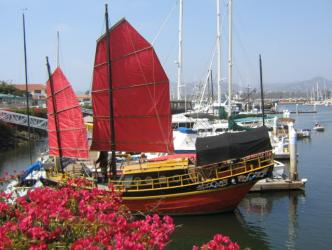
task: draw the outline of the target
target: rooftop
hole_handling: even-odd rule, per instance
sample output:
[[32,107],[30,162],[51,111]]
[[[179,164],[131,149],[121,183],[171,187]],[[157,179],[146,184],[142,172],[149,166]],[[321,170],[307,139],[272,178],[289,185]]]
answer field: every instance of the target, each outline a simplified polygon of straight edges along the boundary
[[[44,90],[46,89],[46,85],[44,84],[28,84],[28,91],[40,90]],[[26,88],[25,84],[13,84],[14,87],[20,90],[21,90],[25,91],[26,89]]]

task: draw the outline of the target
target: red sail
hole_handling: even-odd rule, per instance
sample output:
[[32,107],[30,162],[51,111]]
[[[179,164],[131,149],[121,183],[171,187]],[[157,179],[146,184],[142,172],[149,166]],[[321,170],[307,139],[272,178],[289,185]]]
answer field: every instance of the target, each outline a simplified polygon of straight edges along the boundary
[[[113,104],[114,120],[115,150],[121,151],[140,152],[174,152],[171,124],[171,120],[169,88],[169,81],[152,46],[124,19],[121,20],[109,30],[110,38],[111,70],[112,82]],[[94,118],[92,150],[107,151],[111,149],[110,119],[109,90],[107,56],[107,40],[105,34],[97,41],[97,45],[93,77],[92,98]]]
[[[48,128],[49,150],[50,155],[59,156],[59,148],[57,134],[59,135],[59,143],[61,147],[61,152],[63,157],[80,158],[88,158],[88,153],[87,132],[83,120],[81,109],[76,96],[70,84],[60,68],[58,67],[52,75],[54,93],[51,92],[50,81],[48,81],[46,89],[47,93]],[[56,104],[56,115],[58,122],[58,127],[59,133],[57,133],[53,105],[53,97]]]

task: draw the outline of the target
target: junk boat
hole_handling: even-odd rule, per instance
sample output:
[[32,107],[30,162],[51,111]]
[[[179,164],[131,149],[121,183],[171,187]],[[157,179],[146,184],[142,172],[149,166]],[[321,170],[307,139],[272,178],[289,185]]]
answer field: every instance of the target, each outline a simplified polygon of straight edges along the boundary
[[[108,27],[108,13],[106,7],[106,33],[97,42],[97,46],[94,67],[92,90],[93,118],[93,136],[90,150],[99,151],[111,151],[110,169],[112,173],[110,182],[116,191],[122,194],[123,202],[131,210],[135,212],[181,215],[214,213],[232,211],[256,182],[272,174],[274,162],[267,128],[263,127],[244,132],[230,133],[196,139],[196,155],[174,155],[169,89],[169,81],[151,44],[146,41],[124,18],[110,29]],[[70,129],[69,125],[64,127],[58,126],[50,139],[55,150],[50,150],[50,154],[60,156],[67,152],[73,157],[74,152],[79,156],[86,158],[85,143],[71,146],[70,142],[62,144],[62,140],[67,140],[71,133],[64,134]],[[116,152],[163,152],[169,154],[163,158],[150,161],[142,158],[137,162],[129,161],[116,165]],[[45,184],[59,184],[67,180],[70,174],[67,170],[66,174],[48,169],[47,177],[43,180]],[[60,112],[50,108],[48,113],[54,124],[63,124],[65,120],[71,120],[70,116],[63,116]],[[59,95],[51,94],[47,104],[56,107],[63,100]],[[61,80],[54,75],[49,77],[47,86],[61,84]],[[98,185],[98,187],[108,189],[107,183]],[[117,167],[121,169],[121,174],[117,175]],[[75,136],[81,139],[83,135]]]

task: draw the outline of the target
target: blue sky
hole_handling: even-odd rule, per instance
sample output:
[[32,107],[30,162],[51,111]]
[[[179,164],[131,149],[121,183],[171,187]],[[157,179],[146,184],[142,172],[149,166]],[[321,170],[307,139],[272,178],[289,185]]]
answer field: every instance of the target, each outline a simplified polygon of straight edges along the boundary
[[[168,20],[154,44],[158,55],[171,81],[175,82],[176,76],[177,43],[178,5],[177,0],[112,0],[108,1],[94,0],[49,1],[45,0],[0,0],[0,30],[1,34],[0,51],[0,79],[20,83],[24,82],[22,19],[22,11],[25,7],[28,55],[28,75],[30,83],[44,83],[47,78],[45,56],[49,56],[53,70],[56,63],[56,31],[60,30],[61,67],[76,90],[86,90],[90,88],[96,40],[104,31],[104,3],[108,2],[110,10],[110,20],[113,24],[123,16],[150,42],[156,37],[165,18],[169,15]],[[262,53],[264,76],[264,82],[271,83],[305,80],[317,76],[321,76],[332,79],[331,63],[332,59],[332,0],[234,0],[234,43],[234,81],[243,86],[258,83],[258,54]],[[216,36],[216,0],[184,0],[184,82],[194,82],[203,80],[207,71]],[[222,0],[222,9],[223,75],[226,76],[227,25],[226,9],[226,0]]]

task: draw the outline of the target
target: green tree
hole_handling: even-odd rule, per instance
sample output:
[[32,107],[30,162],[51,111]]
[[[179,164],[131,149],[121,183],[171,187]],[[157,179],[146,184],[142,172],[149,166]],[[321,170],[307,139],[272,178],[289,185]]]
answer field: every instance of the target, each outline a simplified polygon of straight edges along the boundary
[[8,82],[2,81],[0,81],[0,93],[7,94],[9,94],[17,96],[24,96],[25,92],[25,91],[20,90],[16,88],[12,85],[7,83]]

